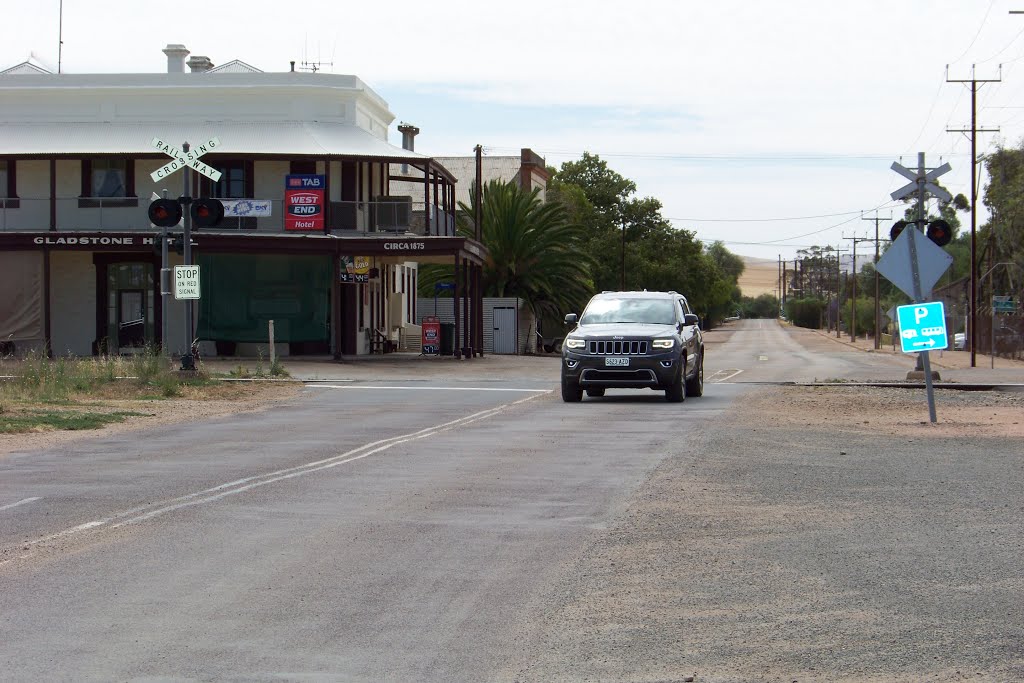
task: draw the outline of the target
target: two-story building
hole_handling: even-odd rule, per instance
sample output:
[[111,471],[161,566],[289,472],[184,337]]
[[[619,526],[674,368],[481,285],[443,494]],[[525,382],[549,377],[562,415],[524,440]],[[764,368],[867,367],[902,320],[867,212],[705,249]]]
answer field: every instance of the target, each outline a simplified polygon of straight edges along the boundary
[[[207,57],[192,56],[182,45],[167,45],[167,74],[54,74],[28,62],[0,72],[0,293],[0,339],[17,350],[44,349],[55,355],[125,354],[167,339],[168,351],[180,354],[195,337],[220,355],[251,355],[268,341],[268,322],[273,319],[277,348],[288,354],[358,355],[418,338],[420,317],[416,307],[417,265],[426,262],[455,264],[458,294],[468,301],[456,321],[456,354],[471,357],[482,349],[480,268],[486,254],[478,242],[454,234],[455,177],[438,161],[388,142],[388,129],[395,118],[382,98],[355,76],[294,71],[264,72],[237,60],[216,68]],[[177,301],[161,287],[160,230],[152,226],[147,212],[153,197],[219,197],[228,211],[220,225],[192,232],[192,261],[200,267],[200,299]],[[208,147],[200,162],[220,174],[216,183],[195,167],[181,170],[173,158],[186,144]],[[412,197],[391,191],[401,166],[403,188],[413,175],[417,202],[427,210],[411,212]],[[186,330],[186,306],[192,306],[195,330]],[[170,265],[182,264],[182,256],[172,251]],[[309,181],[316,190],[301,193]]]

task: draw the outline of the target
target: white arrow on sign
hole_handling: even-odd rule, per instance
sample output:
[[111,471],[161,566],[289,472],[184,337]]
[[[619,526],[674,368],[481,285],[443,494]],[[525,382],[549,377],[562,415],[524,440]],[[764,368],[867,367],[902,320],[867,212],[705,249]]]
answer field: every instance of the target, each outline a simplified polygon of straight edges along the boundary
[[188,167],[192,168],[217,183],[222,174],[198,159],[203,155],[219,146],[220,142],[219,138],[214,137],[204,143],[190,146],[189,152],[185,152],[159,138],[153,138],[152,147],[172,157],[172,161],[151,173],[151,177],[156,183],[179,170]]

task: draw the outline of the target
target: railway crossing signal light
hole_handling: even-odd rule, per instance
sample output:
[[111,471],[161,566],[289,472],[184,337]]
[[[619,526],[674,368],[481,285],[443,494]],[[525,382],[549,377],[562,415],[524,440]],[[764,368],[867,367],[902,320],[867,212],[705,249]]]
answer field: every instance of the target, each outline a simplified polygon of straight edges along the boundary
[[952,236],[952,230],[950,225],[944,220],[939,219],[929,222],[926,233],[928,238],[938,246],[943,247],[950,243]]
[[168,228],[176,226],[180,221],[182,217],[182,210],[181,206],[177,200],[163,198],[154,200],[150,204],[148,210],[148,216],[151,223],[157,227]]
[[908,222],[904,220],[898,220],[892,227],[890,231],[890,237],[891,241],[895,241],[900,234],[908,226]]
[[203,228],[209,228],[217,226],[222,220],[224,216],[224,206],[220,200],[211,198],[200,198],[193,201],[190,208],[191,215],[196,229]]

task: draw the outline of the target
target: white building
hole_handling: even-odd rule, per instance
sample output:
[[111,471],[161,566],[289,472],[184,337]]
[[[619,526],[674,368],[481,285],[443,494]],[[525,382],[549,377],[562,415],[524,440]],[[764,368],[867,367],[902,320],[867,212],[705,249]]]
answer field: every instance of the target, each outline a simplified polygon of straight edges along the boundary
[[[460,293],[475,302],[458,323],[456,353],[470,357],[481,349],[480,267],[485,254],[480,244],[454,235],[455,177],[436,160],[388,143],[388,130],[394,118],[385,101],[355,76],[297,72],[265,73],[239,60],[216,68],[207,57],[191,57],[182,45],[169,45],[167,74],[53,74],[28,62],[0,72],[0,289],[0,339],[14,343],[17,352],[44,347],[54,354],[124,353],[160,343],[164,324],[170,351],[181,352],[193,334],[222,355],[251,353],[267,339],[267,321],[275,320],[275,338],[285,353],[351,355],[371,352],[385,336],[394,343],[418,335],[420,317],[416,309],[417,263],[430,262],[455,264]],[[226,217],[218,226],[193,232],[192,260],[201,267],[201,299],[194,305],[195,332],[185,331],[185,302],[161,295],[159,233],[146,214],[152,197],[166,192],[169,198],[209,196],[227,200],[237,215]],[[200,160],[222,174],[217,183],[191,169],[188,189],[183,170],[171,171],[169,150],[218,141]],[[319,176],[323,195],[304,211],[310,220],[296,220],[296,187],[285,188],[289,176]],[[402,165],[412,170],[417,200],[428,208],[416,221],[391,189],[393,176]],[[172,265],[183,261],[172,251]]]

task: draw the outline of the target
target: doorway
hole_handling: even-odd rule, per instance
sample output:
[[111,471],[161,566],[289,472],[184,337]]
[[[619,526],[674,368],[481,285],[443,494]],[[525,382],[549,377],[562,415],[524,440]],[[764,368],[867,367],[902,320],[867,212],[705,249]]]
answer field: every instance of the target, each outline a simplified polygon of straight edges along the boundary
[[96,259],[98,287],[97,299],[100,309],[97,316],[97,352],[115,355],[136,354],[158,346],[157,323],[158,316],[154,278],[155,269],[153,263],[142,261],[117,261]]

